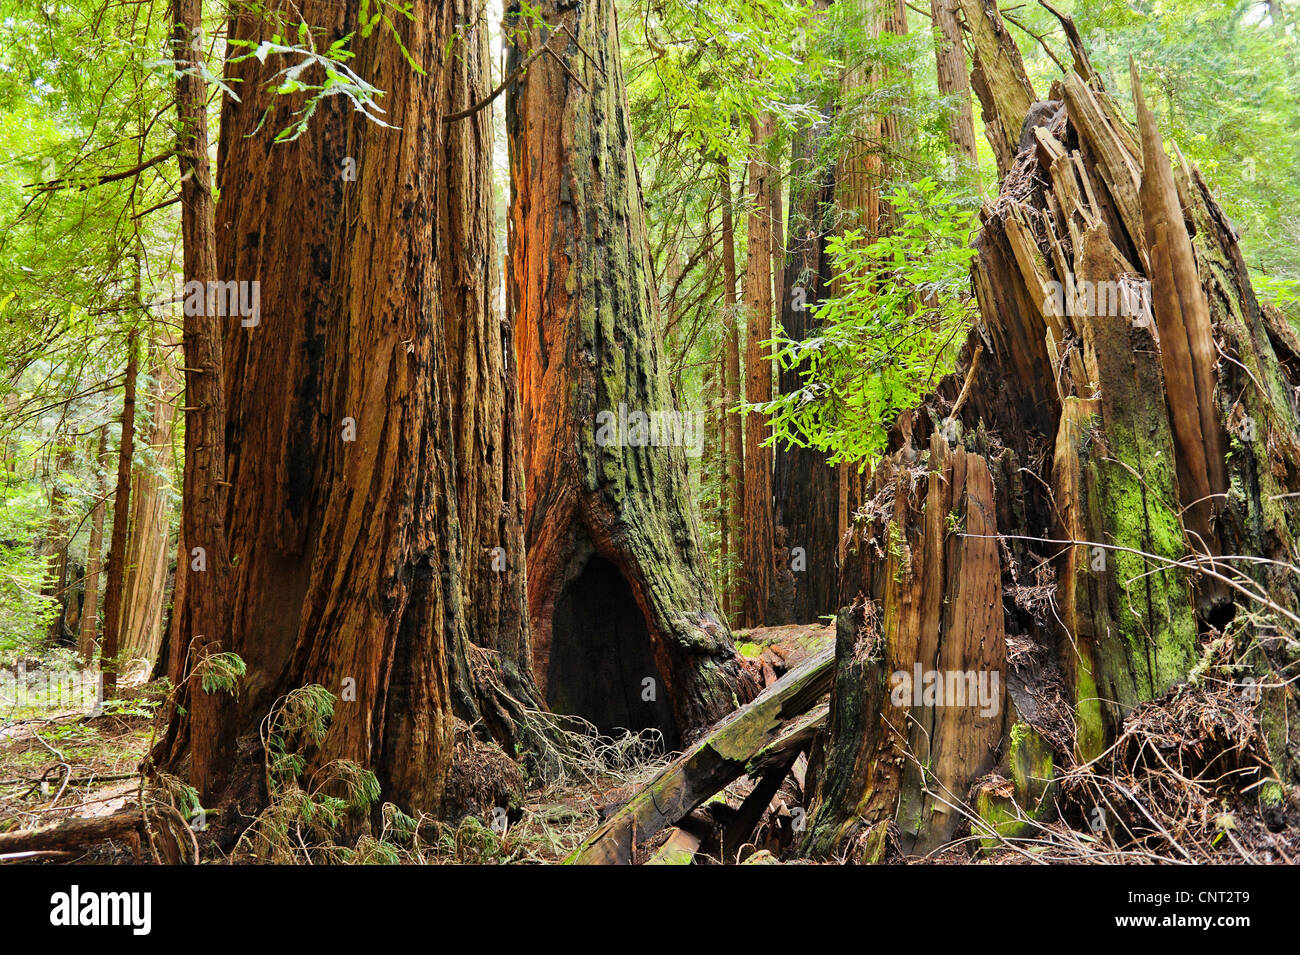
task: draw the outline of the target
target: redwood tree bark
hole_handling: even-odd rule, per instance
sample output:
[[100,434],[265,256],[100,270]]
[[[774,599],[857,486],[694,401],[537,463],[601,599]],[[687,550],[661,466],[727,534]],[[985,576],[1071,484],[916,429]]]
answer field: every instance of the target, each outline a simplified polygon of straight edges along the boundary
[[[231,738],[222,728],[222,697],[197,690],[188,678],[210,653],[231,649],[224,644],[228,614],[229,551],[226,546],[226,408],[220,320],[203,307],[184,317],[186,425],[177,590],[184,596],[177,612],[175,657],[180,666],[171,674],[179,692],[175,713],[154,757],[173,765],[188,757],[190,780],[206,803],[216,793],[218,776],[230,763]],[[176,85],[184,279],[202,284],[217,280],[212,188],[208,154],[206,87],[197,71],[203,52],[201,0],[173,0],[174,56],[189,67],[178,71]]]
[[[658,728],[673,746],[731,709],[741,669],[699,551],[686,478],[683,431],[652,437],[634,426],[632,415],[677,413],[668,383],[632,146],[613,2],[600,0],[579,7],[545,1],[538,8],[548,27],[515,40],[509,68],[547,42],[554,55],[539,56],[509,93],[507,113],[513,192],[510,216],[508,295],[519,336],[526,468],[529,601],[536,677],[555,709],[588,717],[602,730]],[[685,408],[690,426],[702,428],[702,417]]]
[[[744,306],[747,324],[745,358],[745,399],[748,404],[765,403],[772,399],[772,371],[769,346],[763,344],[771,339],[773,314],[772,281],[772,169],[762,152],[775,130],[771,116],[750,118],[752,156],[749,161],[750,210],[748,217]],[[744,419],[745,470],[742,551],[744,557],[742,623],[748,627],[759,626],[773,618],[769,612],[774,580],[774,536],[772,490],[772,449],[762,445],[770,434],[765,414],[750,410]]]
[[938,91],[949,100],[949,115],[948,134],[952,147],[951,154],[957,162],[964,164],[963,175],[969,178],[977,194],[980,190],[977,147],[973,119],[973,106],[961,25],[958,19],[959,0],[931,0],[931,10],[935,34],[935,51]]

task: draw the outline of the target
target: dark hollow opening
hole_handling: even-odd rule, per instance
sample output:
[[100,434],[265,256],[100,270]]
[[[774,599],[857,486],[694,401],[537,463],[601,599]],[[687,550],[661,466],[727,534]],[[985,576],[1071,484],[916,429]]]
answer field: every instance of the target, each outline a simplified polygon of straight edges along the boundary
[[1210,609],[1206,617],[1208,625],[1216,630],[1223,631],[1236,615],[1236,604],[1231,598],[1222,597]]
[[[614,564],[597,555],[590,558],[580,574],[566,585],[555,605],[547,677],[547,702],[555,713],[579,716],[593,723],[603,735],[624,729],[636,732],[650,728],[659,728],[669,749],[677,748],[679,736],[664,683],[656,663],[648,629],[630,588]],[[653,680],[653,694],[647,693],[645,680]]]

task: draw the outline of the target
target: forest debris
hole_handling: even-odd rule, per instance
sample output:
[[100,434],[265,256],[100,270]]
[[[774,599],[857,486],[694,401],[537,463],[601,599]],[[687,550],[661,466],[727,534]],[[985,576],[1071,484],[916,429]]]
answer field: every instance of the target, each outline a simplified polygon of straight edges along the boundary
[[[724,864],[736,858],[743,847],[750,839],[764,814],[772,803],[799,754],[797,749],[763,772],[754,788],[743,802],[732,821],[727,827],[723,837],[722,853]],[[822,719],[826,718],[823,711]]]
[[757,756],[769,752],[773,744],[786,740],[790,721],[805,714],[831,687],[835,652],[828,648],[810,659],[762,693],[755,701],[737,710],[714,727],[684,755],[667,767],[584,842],[566,862],[581,864],[630,864],[637,846],[645,843],[666,826],[677,822],[719,790],[746,773]]
[[524,783],[520,766],[507,755],[495,741],[481,739],[462,720],[456,719],[454,731],[455,749],[444,795],[444,806],[449,815],[454,818],[462,815],[491,813],[492,808],[517,805],[522,799]]
[[746,662],[757,662],[764,688],[775,684],[779,678],[794,669],[811,656],[833,645],[834,631],[830,624],[793,624],[739,631],[735,635],[737,649]]

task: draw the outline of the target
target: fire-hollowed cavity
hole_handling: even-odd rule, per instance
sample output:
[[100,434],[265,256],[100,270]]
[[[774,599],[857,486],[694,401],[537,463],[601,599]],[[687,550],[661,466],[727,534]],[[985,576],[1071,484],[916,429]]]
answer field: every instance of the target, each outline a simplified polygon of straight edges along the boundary
[[624,729],[636,732],[650,728],[660,729],[670,750],[678,745],[679,735],[660,672],[656,664],[649,631],[631,590],[613,563],[597,555],[591,557],[580,574],[566,585],[555,605],[547,677],[547,702],[555,713],[580,716],[593,723],[603,735]]

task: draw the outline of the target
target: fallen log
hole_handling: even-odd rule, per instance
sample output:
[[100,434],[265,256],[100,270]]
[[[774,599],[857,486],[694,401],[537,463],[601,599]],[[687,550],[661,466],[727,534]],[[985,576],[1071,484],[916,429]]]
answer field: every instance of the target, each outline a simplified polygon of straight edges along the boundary
[[75,852],[59,850],[42,850],[38,851],[4,854],[0,855],[0,864],[16,864],[31,863],[35,864],[58,860],[69,860],[76,856]]
[[766,765],[800,741],[806,745],[807,729],[799,719],[816,705],[830,687],[834,662],[834,650],[827,649],[801,664],[758,697],[717,724],[683,756],[673,762],[605,822],[565,862],[569,864],[631,864],[637,847],[646,843],[664,828],[677,822],[718,791],[762,762]]
[[114,839],[124,839],[130,842],[138,854],[140,839],[145,833],[144,815],[139,809],[121,810],[109,816],[86,818],[70,818],[45,826],[12,832],[0,833],[0,856],[18,853],[53,851],[64,851]]

